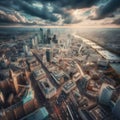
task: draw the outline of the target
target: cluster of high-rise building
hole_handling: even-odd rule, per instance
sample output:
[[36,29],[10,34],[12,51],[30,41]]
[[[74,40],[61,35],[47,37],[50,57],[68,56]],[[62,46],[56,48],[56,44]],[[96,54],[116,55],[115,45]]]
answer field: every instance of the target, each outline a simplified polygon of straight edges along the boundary
[[37,33],[35,38],[38,39],[38,43],[45,44],[52,44],[52,42],[57,43],[58,41],[56,35],[57,34],[53,34],[50,29],[45,30],[41,28],[40,29],[38,33]]

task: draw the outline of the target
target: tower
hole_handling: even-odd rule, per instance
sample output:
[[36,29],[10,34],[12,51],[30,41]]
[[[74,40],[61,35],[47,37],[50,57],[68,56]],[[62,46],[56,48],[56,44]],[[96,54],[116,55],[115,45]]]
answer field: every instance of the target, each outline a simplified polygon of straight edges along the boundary
[[43,30],[44,29],[40,28],[40,39],[39,37],[40,40],[39,41],[43,44],[44,43],[44,39]]
[[35,45],[35,42],[33,37],[31,40],[32,47],[36,46]]
[[53,41],[54,43],[58,43],[58,41],[56,35],[56,33],[53,37]]
[[112,113],[113,111],[114,116],[120,120],[120,96],[117,101],[115,106],[114,107]]
[[69,33],[68,36],[66,43],[66,48],[69,48],[71,44],[71,38]]
[[50,29],[47,29],[47,38],[50,38],[51,37],[51,33]]
[[47,49],[46,52],[46,58],[47,62],[51,62],[52,56],[52,51],[49,49]]
[[113,92],[114,89],[113,86],[106,84],[102,84],[99,94],[99,103],[106,105],[110,105],[108,104],[110,103]]
[[86,89],[88,85],[91,78],[89,75],[84,75],[81,80],[81,87],[84,89]]
[[23,46],[23,50],[27,55],[28,53],[29,49],[28,51],[28,46],[26,45]]
[[35,42],[35,46],[39,45],[38,44],[38,38],[36,33],[34,37]]

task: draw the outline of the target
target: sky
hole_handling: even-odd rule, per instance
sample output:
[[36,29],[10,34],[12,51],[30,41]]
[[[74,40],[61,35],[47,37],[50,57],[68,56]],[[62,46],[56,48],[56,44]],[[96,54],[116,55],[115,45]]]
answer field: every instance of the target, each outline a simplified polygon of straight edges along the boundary
[[0,25],[4,26],[9,25],[28,25],[47,26],[74,26],[78,27],[83,26],[120,26],[120,0],[0,0]]

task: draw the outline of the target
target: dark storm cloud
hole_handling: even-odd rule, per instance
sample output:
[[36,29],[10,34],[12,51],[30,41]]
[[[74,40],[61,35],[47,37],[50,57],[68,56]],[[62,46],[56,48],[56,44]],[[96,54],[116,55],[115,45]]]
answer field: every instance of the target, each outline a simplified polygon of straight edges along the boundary
[[24,11],[26,13],[31,15],[32,16],[40,17],[40,18],[48,20],[55,22],[59,19],[54,15],[52,14],[54,13],[49,12],[48,8],[44,5],[43,6],[41,9],[33,6],[33,5],[28,3],[24,1],[19,0],[15,2],[17,6],[18,5],[20,9],[20,10]]
[[13,0],[0,0],[0,6],[11,7],[13,3]]
[[[57,22],[59,19],[60,18],[56,15],[54,14],[58,14],[62,16],[63,22],[68,24],[73,23],[77,23],[82,21],[79,20],[74,20],[71,16],[70,12],[67,12],[70,10],[86,8],[91,7],[94,5],[97,5],[98,7],[98,9],[96,9],[96,16],[90,16],[89,19],[94,20],[102,19],[109,16],[110,17],[114,17],[114,14],[113,14],[120,6],[120,0],[0,0],[0,6],[7,7],[5,8],[11,9],[17,11],[21,13],[22,12],[26,14],[27,15],[34,16],[32,17],[37,17],[44,20],[52,22]],[[41,8],[34,6],[33,3],[42,3],[43,7]],[[47,6],[48,4],[49,2],[50,4],[53,9],[52,11],[49,10]],[[3,21],[4,21],[3,17],[2,20]],[[9,23],[9,18],[8,21]]]
[[[70,13],[66,11],[67,10],[74,9],[87,8],[92,6],[93,5],[94,5],[99,1],[101,0],[58,0],[60,1],[56,0],[45,0],[47,1],[42,0],[42,3],[45,3],[46,1],[51,3],[54,9],[53,10],[54,14],[55,13],[61,14],[63,19],[64,19],[63,22],[63,23],[68,24],[72,24],[81,22],[81,20],[74,20]],[[66,10],[63,9],[65,8]]]
[[66,8],[71,9],[74,8],[72,9],[81,8],[90,7],[96,3],[97,2],[101,0],[40,0],[43,2],[47,2],[45,1],[50,2],[56,4],[59,6],[64,7],[68,7]]
[[[54,15],[54,13],[62,15],[62,18],[65,19],[65,23],[72,23],[73,21],[71,17],[70,13],[66,12],[64,9],[64,8],[68,10],[70,9],[83,8],[90,7],[95,4],[95,3],[99,1],[100,0],[28,0],[30,1],[26,0],[3,0],[5,1],[0,1],[0,5],[13,8],[14,9],[18,11],[19,9],[19,11],[23,11],[23,12],[32,16],[34,16],[47,20],[54,22],[55,22],[59,19],[58,17]],[[36,2],[39,2],[43,4],[43,8],[39,9],[39,8],[32,5],[32,4]],[[52,8],[53,6],[53,10],[51,13],[46,6],[47,3],[51,3]]]
[[47,5],[43,5],[43,7],[41,9],[37,7],[36,7],[29,3],[32,3],[32,1],[27,2],[23,0],[10,0],[12,1],[8,0],[3,0],[5,1],[0,1],[0,5],[5,6],[3,7],[7,7],[7,6],[12,9],[18,10],[19,11],[23,11],[23,12],[32,16],[39,17],[40,18],[54,22],[55,22],[59,19],[54,15],[52,15],[54,14],[50,12],[46,6]]
[[[44,3],[42,4],[46,5],[46,3],[51,3],[53,7],[56,7],[57,5],[58,9],[60,8],[61,10],[58,10],[62,12],[62,9],[64,7],[68,9],[72,9],[81,8],[90,7],[96,3],[97,2],[101,0],[3,0],[5,1],[0,1],[0,5],[7,6],[13,6],[13,4],[18,5],[23,9],[20,10],[25,9],[24,7],[27,7],[27,8],[32,6],[32,3],[37,2]],[[58,11],[57,8],[56,9],[56,11]],[[25,6],[23,7],[21,6]],[[35,9],[34,7],[33,9]]]
[[106,17],[114,17],[114,15],[113,15],[115,11],[119,8],[120,8],[120,0],[111,0],[106,4],[101,6],[97,9],[96,10],[96,17],[92,16],[90,16],[90,20],[91,19],[97,20],[102,19]]

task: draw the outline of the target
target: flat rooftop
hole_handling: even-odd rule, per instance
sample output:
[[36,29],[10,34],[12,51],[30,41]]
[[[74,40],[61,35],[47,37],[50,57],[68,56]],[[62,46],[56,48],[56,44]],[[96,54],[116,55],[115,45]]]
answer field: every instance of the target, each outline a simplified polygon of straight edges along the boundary
[[36,58],[32,57],[29,57],[28,59],[28,63],[31,63],[36,62]]
[[108,112],[105,111],[102,107],[98,105],[99,106],[97,106],[91,110],[89,111],[91,112],[89,112],[93,119],[97,120],[100,119],[100,120],[104,119],[108,117]]
[[48,78],[43,78],[45,79],[40,80],[38,84],[42,92],[46,98],[50,98],[56,94],[56,89],[51,83]]
[[76,83],[73,81],[71,80],[67,82],[63,85],[63,91],[67,93],[68,93],[76,87]]
[[47,119],[47,118],[49,114],[46,108],[44,107],[38,109],[37,110],[30,114],[21,119],[22,120],[43,120]]
[[64,76],[64,72],[62,71],[56,72],[58,71],[54,71],[53,73],[55,77],[59,80],[60,78]]
[[39,67],[38,67],[33,71],[33,75],[36,80],[39,80],[44,74],[45,76],[45,73],[43,69]]

